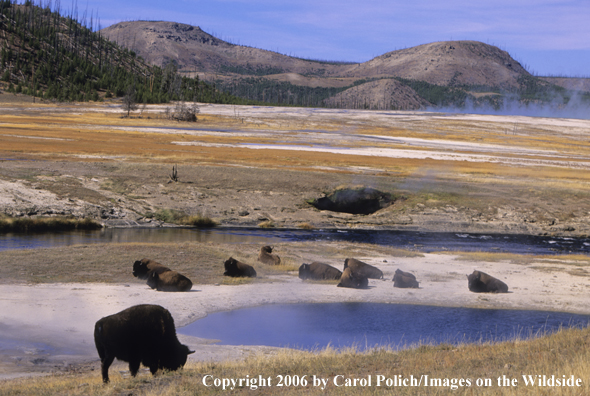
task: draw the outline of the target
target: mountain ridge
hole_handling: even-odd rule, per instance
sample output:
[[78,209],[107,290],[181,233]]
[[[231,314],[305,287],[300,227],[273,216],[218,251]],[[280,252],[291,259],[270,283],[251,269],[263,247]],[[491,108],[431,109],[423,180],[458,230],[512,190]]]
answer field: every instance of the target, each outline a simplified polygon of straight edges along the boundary
[[[248,99],[266,101],[270,98],[280,104],[339,106],[361,108],[415,109],[440,105],[461,105],[469,95],[473,102],[495,106],[504,92],[519,96],[521,92],[534,93],[525,99],[534,102],[541,91],[547,98],[546,91],[559,91],[559,87],[550,80],[542,80],[532,75],[507,52],[491,45],[476,41],[440,41],[388,52],[365,62],[357,63],[335,62],[302,59],[267,50],[229,43],[203,31],[200,27],[169,21],[134,21],[118,23],[101,30],[101,34],[120,45],[135,52],[149,62],[162,67],[171,62],[175,64],[180,72],[214,82],[223,90],[235,95],[246,95]],[[393,80],[377,83],[376,80]]]

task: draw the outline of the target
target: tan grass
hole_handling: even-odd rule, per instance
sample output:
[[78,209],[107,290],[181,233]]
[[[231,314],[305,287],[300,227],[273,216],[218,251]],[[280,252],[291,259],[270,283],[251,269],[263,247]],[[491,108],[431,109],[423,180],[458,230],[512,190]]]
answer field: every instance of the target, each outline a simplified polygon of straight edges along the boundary
[[269,220],[265,221],[264,221],[258,224],[258,227],[263,228],[274,228],[275,226],[273,222]]

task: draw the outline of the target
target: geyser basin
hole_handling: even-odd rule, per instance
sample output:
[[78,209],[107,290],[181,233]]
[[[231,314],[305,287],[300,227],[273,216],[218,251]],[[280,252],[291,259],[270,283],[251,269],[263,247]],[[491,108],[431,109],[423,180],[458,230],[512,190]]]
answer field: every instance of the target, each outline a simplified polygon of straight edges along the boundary
[[178,330],[180,334],[220,340],[221,344],[236,345],[260,345],[306,349],[323,348],[329,345],[338,348],[354,346],[361,350],[377,346],[390,346],[394,348],[402,348],[421,343],[449,343],[499,341],[512,339],[516,337],[524,338],[556,331],[561,327],[586,326],[590,323],[590,315],[579,315],[557,312],[510,310],[494,310],[372,303],[319,303],[315,304],[294,304],[268,305],[212,314]]

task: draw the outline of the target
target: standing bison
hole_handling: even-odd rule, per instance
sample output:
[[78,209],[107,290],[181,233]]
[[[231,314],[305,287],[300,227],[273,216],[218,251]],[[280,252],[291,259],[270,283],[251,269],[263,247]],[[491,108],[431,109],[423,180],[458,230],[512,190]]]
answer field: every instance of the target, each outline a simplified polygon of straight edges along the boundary
[[280,265],[281,261],[280,257],[277,255],[272,253],[273,248],[270,246],[263,246],[260,250],[258,258],[258,261],[268,265]]
[[508,287],[505,283],[500,280],[485,273],[480,271],[474,270],[473,274],[467,275],[468,281],[468,287],[470,291],[478,293],[486,292],[499,293],[508,293]]
[[160,273],[166,271],[170,271],[170,269],[155,261],[147,258],[143,258],[142,260],[138,260],[134,262],[133,267],[133,275],[140,279],[148,279],[149,271],[157,271]]
[[374,279],[383,279],[383,272],[377,268],[373,266],[353,258],[346,258],[344,265],[344,269],[350,268],[353,274],[362,278],[363,277]]
[[366,277],[360,276],[353,273],[350,268],[345,268],[343,272],[337,287],[356,288],[360,289],[368,287],[368,278]]
[[299,268],[299,278],[303,280],[307,279],[318,280],[337,280],[341,278],[342,272],[336,268],[327,264],[318,262],[313,262],[310,264],[302,264]]
[[256,277],[256,273],[255,269],[251,266],[247,264],[241,262],[237,260],[231,257],[224,262],[224,266],[225,270],[224,275],[232,277]]
[[397,269],[393,278],[394,287],[401,288],[419,288],[419,283],[414,275],[408,272],[401,271],[400,269]]
[[173,319],[169,311],[159,305],[136,305],[120,312],[103,318],[96,322],[94,333],[95,344],[101,361],[102,382],[109,383],[108,370],[115,358],[129,363],[129,369],[132,376],[136,376],[141,364],[148,367],[153,375],[160,369],[175,370],[184,366],[188,355],[194,352],[178,341]]
[[151,272],[147,280],[147,285],[153,289],[158,291],[175,292],[181,292],[190,291],[193,285],[191,280],[178,272],[169,270],[159,273],[156,271]]

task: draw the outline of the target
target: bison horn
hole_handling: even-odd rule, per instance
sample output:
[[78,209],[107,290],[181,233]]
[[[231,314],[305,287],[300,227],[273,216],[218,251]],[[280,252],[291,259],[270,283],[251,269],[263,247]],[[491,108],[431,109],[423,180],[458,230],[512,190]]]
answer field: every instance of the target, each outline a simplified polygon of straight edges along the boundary
[[188,351],[187,356],[188,354],[192,354],[196,352],[194,351],[190,351],[189,349],[189,353]]

